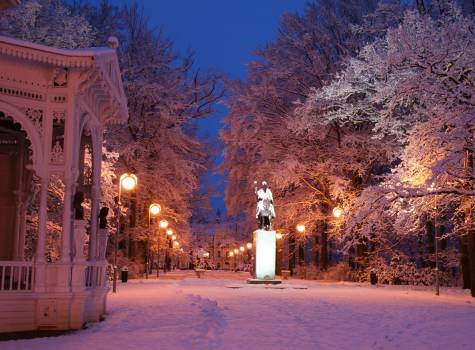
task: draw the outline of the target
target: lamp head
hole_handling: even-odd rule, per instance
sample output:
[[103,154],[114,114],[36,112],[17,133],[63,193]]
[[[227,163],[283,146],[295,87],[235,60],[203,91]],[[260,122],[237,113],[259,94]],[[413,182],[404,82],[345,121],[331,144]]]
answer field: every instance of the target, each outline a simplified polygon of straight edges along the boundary
[[154,216],[158,215],[161,211],[161,206],[158,204],[154,203],[150,205],[149,210],[150,214]]
[[161,220],[159,224],[160,228],[165,229],[168,227],[168,221],[166,220]]

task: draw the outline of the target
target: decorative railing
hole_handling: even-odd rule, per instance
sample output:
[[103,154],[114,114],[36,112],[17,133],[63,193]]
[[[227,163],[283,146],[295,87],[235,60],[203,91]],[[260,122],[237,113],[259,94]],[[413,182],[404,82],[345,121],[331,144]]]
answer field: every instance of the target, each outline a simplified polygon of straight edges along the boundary
[[106,268],[103,262],[100,263],[95,262],[91,263],[87,263],[85,271],[85,288],[99,288],[105,285],[106,279]]
[[32,261],[0,261],[0,292],[11,291],[18,291],[27,292],[32,291],[34,282],[33,265]]

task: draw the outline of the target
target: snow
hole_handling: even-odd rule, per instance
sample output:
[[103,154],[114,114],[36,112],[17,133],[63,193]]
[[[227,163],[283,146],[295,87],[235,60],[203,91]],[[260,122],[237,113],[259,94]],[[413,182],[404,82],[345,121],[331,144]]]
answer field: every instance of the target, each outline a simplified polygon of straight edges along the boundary
[[475,320],[475,300],[462,290],[445,288],[441,290],[441,296],[436,297],[431,289],[388,286],[375,287],[363,284],[293,280],[284,282],[283,288],[249,285],[244,282],[248,274],[207,272],[204,279],[197,279],[192,272],[168,275],[160,280],[133,280],[126,284],[119,284],[118,294],[109,296],[109,314],[104,322],[90,325],[88,329],[60,337],[12,341],[0,343],[1,350],[47,350],[64,349],[72,350],[145,349],[263,349],[473,349],[475,338],[473,327]]

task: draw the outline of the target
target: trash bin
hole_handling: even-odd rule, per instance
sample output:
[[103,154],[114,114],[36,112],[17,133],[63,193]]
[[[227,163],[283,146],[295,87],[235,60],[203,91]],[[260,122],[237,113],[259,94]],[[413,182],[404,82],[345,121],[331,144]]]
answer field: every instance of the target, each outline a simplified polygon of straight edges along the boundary
[[372,271],[371,270],[370,277],[370,281],[371,285],[373,285],[377,284],[378,280],[378,278],[376,272]]
[[121,279],[122,283],[126,283],[128,280],[128,269],[125,265],[123,268],[122,266],[121,273]]

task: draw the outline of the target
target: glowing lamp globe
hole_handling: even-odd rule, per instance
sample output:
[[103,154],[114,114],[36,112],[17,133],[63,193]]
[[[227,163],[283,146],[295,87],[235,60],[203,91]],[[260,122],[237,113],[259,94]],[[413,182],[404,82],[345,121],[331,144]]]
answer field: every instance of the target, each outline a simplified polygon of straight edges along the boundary
[[296,227],[297,231],[301,233],[305,232],[305,225],[301,224],[298,224]]
[[174,241],[175,241],[177,237],[175,236],[177,235],[174,235],[170,238]]
[[173,232],[175,232],[171,229],[167,229],[166,232],[167,235],[169,236],[173,235]]
[[150,214],[153,215],[158,215],[161,211],[161,206],[158,204],[151,204],[149,208]]
[[161,220],[159,224],[160,228],[165,229],[168,227],[168,221],[166,220]]
[[238,249],[234,249],[234,254],[238,254],[239,252],[239,250]]
[[335,207],[332,211],[334,217],[339,218],[343,215],[343,209],[339,207]]
[[247,243],[246,245],[247,249],[250,249],[248,250],[252,249],[252,243]]
[[125,173],[127,174],[123,174],[120,178],[120,183],[122,188],[126,190],[132,190],[136,187],[137,183],[137,177],[133,174]]
[[230,253],[229,251],[229,257],[233,257],[234,255],[235,254],[231,251]]
[[245,251],[245,247],[243,246],[242,246],[238,249],[242,252],[244,252]]
[[276,239],[282,239],[283,236],[282,233],[276,233]]

